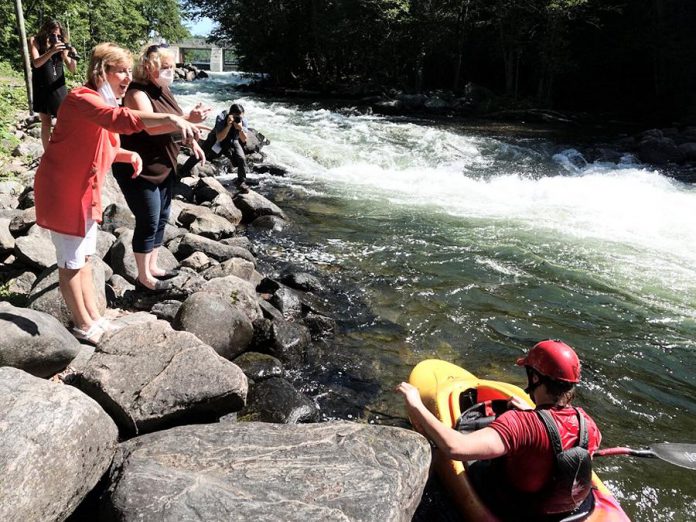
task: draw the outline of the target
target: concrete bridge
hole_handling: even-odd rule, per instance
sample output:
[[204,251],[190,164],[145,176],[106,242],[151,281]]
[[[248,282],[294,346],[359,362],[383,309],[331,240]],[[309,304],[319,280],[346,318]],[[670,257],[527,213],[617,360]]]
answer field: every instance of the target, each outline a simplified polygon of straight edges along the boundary
[[174,54],[176,63],[190,63],[202,70],[208,70],[214,72],[221,72],[225,71],[236,70],[237,64],[236,57],[231,48],[221,46],[216,43],[209,43],[203,38],[190,38],[177,43],[173,43],[169,44],[169,48]]

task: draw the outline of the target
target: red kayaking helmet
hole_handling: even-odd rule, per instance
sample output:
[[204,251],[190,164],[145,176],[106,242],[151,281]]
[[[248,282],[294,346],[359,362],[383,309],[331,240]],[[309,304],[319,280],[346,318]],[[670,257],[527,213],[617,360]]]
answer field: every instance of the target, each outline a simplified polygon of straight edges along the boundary
[[517,360],[517,365],[529,367],[535,370],[539,373],[554,380],[577,384],[580,380],[580,362],[578,356],[572,348],[563,342],[558,340],[546,340],[538,343],[532,348],[526,356]]

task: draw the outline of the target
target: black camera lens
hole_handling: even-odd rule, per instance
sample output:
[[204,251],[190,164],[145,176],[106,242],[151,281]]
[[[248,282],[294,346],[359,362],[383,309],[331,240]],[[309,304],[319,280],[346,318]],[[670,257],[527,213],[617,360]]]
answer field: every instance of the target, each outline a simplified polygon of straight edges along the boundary
[[241,123],[242,119],[241,120],[241,116],[238,115],[234,115],[233,118],[236,123]]
[[58,39],[58,36],[55,34],[49,34],[49,41],[52,45],[53,44],[57,43]]

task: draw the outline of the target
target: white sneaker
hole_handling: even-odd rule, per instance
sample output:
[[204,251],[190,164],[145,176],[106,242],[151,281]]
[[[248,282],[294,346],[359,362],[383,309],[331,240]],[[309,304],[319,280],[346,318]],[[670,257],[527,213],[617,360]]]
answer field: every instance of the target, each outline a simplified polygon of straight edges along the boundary
[[73,336],[79,340],[95,345],[98,343],[105,331],[96,322],[91,325],[89,329],[85,331],[77,327],[72,327],[72,332]]

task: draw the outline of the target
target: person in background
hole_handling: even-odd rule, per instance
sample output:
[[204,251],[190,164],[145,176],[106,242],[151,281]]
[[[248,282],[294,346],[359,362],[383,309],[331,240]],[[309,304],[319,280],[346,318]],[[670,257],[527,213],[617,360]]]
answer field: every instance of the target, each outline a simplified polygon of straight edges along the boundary
[[49,20],[43,24],[37,35],[29,38],[29,46],[31,58],[32,72],[33,110],[39,114],[41,125],[41,138],[44,152],[47,148],[52,128],[52,120],[58,113],[59,106],[67,94],[64,72],[64,64],[68,67],[71,73],[76,73],[77,55],[69,44],[62,26],[57,20]]
[[[177,272],[164,270],[158,266],[158,252],[163,242],[165,226],[169,218],[173,189],[176,176],[177,158],[181,144],[180,137],[172,134],[160,134],[158,129],[147,129],[141,133],[121,137],[123,146],[138,153],[143,161],[143,170],[140,176],[133,177],[134,167],[129,163],[115,163],[113,169],[114,175],[136,220],[132,245],[138,271],[137,286],[149,291],[163,291],[169,286],[169,282],[161,279],[174,276]],[[134,70],[134,82],[130,84],[124,100],[124,105],[129,108],[144,111],[182,116],[191,123],[201,123],[211,110],[200,103],[184,116],[170,89],[174,76],[174,56],[166,46],[152,44],[141,53]],[[205,156],[198,143],[194,141],[192,147],[195,159],[205,161]]]
[[98,342],[104,332],[113,328],[99,313],[89,257],[96,252],[97,223],[101,221],[102,211],[101,188],[106,174],[114,161],[127,162],[133,166],[133,175],[137,176],[142,168],[141,158],[137,153],[121,148],[119,134],[138,132],[144,129],[156,129],[160,132],[179,131],[185,140],[198,139],[200,131],[182,117],[170,114],[156,114],[119,107],[117,99],[124,96],[131,81],[132,58],[130,52],[110,43],[96,45],[92,52],[85,85],[74,89],[67,95],[58,112],[58,121],[35,175],[34,189],[37,224],[50,231],[56,250],[60,290],[71,314],[73,325],[72,334],[79,339],[94,343]]
[[[243,106],[236,103],[231,105],[229,111],[223,111],[218,114],[214,128],[203,143],[202,148],[207,158],[213,160],[225,154],[237,169],[237,176],[236,185],[241,192],[249,191],[246,182],[246,177],[248,169],[244,148],[249,130]],[[199,159],[192,155],[184,165],[182,171],[187,173],[197,164]]]
[[414,427],[432,441],[448,460],[477,461],[467,470],[467,476],[484,503],[501,519],[507,521],[546,521],[557,520],[578,510],[588,511],[593,502],[591,457],[601,443],[601,435],[594,421],[582,409],[571,406],[575,386],[580,380],[580,362],[573,348],[558,340],[546,340],[536,344],[526,356],[517,360],[517,365],[525,367],[528,381],[527,392],[536,405],[534,411],[520,401],[511,401],[512,409],[499,416],[490,426],[468,434],[463,434],[445,425],[424,406],[417,388],[403,381],[395,390],[403,395],[409,416]]

